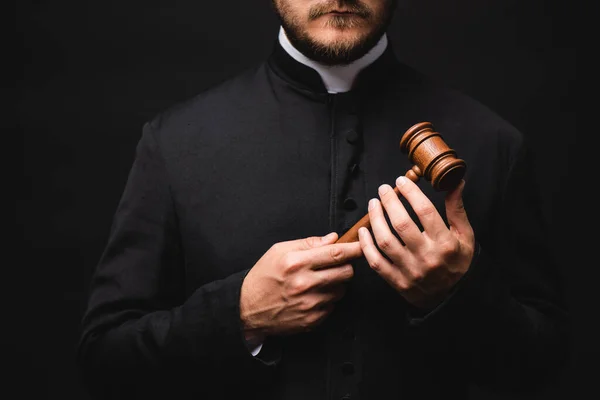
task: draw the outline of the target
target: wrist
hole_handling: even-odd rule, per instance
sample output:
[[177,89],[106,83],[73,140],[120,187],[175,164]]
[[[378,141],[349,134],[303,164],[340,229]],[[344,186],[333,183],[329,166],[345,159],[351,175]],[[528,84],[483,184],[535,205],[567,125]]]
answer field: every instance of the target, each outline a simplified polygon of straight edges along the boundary
[[247,291],[245,285],[242,285],[240,300],[240,318],[244,339],[249,343],[256,343],[254,344],[262,343],[266,335],[264,334],[262,329],[251,311],[252,307],[249,303],[251,303],[249,299],[252,297]]

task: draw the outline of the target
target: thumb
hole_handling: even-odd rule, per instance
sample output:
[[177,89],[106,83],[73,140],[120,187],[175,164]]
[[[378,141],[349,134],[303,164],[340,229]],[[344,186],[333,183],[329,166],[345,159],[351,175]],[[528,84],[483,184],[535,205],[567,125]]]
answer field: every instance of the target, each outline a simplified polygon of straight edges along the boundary
[[463,235],[467,234],[473,230],[468,219],[464,205],[462,195],[466,181],[462,178],[461,181],[454,189],[447,193],[445,201],[447,219],[452,229]]
[[307,250],[315,248],[334,243],[337,240],[338,236],[336,232],[332,232],[324,236],[313,236],[295,240],[293,240],[286,243],[290,246],[290,250]]

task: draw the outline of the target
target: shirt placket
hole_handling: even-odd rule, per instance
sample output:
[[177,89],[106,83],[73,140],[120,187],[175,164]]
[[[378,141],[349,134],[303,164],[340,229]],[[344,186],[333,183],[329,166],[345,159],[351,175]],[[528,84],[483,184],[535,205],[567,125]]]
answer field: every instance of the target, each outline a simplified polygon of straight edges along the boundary
[[[361,167],[363,148],[363,143],[360,113],[360,105],[355,94],[349,92],[331,95],[329,100],[331,120],[330,136],[332,149],[331,172],[331,229],[342,235],[364,216],[367,202],[365,189],[364,176]],[[336,304],[336,310],[331,316],[330,328],[327,332],[328,347],[328,399],[337,400],[359,400],[358,385],[361,377],[358,342],[352,292],[352,282],[349,282],[345,297]]]

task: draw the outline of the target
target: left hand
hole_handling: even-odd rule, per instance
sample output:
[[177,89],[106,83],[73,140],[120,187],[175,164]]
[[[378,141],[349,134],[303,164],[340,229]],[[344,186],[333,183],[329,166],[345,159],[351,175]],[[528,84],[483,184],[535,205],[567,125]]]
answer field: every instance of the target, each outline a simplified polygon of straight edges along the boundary
[[[359,229],[359,239],[364,255],[370,266],[410,303],[421,309],[432,309],[443,300],[451,289],[468,270],[473,257],[475,244],[474,234],[463,205],[462,192],[465,184],[464,180],[454,189],[447,193],[445,201],[446,213],[450,229],[446,224],[433,204],[414,182],[405,177],[399,177],[396,182],[401,195],[409,202],[423,227],[423,232],[411,218],[398,196],[387,183],[379,187],[379,194],[381,201],[373,198],[369,203],[369,217],[377,248],[369,231],[365,228]],[[392,234],[384,214],[384,208],[392,226],[402,241]],[[385,253],[389,260],[380,253]]]

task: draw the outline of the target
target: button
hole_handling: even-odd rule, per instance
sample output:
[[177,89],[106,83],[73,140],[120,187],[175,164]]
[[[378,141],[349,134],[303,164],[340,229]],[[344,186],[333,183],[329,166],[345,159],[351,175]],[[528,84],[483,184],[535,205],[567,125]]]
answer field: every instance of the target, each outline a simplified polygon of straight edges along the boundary
[[350,375],[354,373],[355,370],[354,365],[353,363],[349,362],[344,362],[341,367],[342,372],[346,375]]
[[349,171],[351,175],[354,175],[358,173],[359,169],[359,164],[355,163],[349,167]]
[[342,337],[346,339],[350,339],[353,340],[355,336],[354,332],[351,328],[347,328],[342,331]]
[[355,200],[351,198],[344,199],[343,206],[345,210],[351,211],[357,208],[357,204]]
[[356,144],[358,141],[359,140],[359,136],[357,131],[353,129],[350,129],[346,134],[346,139],[348,143],[352,144]]
[[350,394],[346,394],[344,395],[339,399],[342,400],[351,400],[351,396]]

